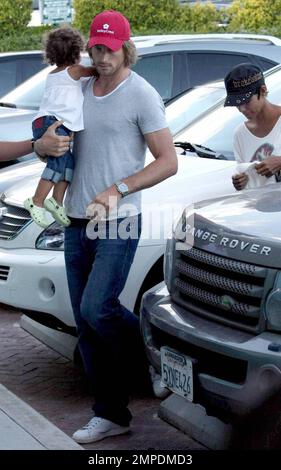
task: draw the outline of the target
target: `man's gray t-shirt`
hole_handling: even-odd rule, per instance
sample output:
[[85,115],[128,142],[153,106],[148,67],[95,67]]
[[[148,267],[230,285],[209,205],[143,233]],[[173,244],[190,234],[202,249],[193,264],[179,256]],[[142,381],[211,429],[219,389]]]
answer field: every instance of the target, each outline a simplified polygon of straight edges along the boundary
[[[68,215],[75,218],[85,218],[87,205],[99,194],[116,182],[138,172],[143,169],[145,160],[146,146],[144,135],[167,127],[163,102],[156,90],[144,79],[131,70],[129,77],[111,93],[102,97],[96,97],[93,93],[93,86],[94,78],[88,80],[84,90],[84,130],[76,133],[74,144],[75,166],[73,179],[68,189],[65,204]],[[109,218],[121,217],[135,215],[141,211],[141,193],[137,192],[129,195],[119,201],[117,210],[113,211]]]

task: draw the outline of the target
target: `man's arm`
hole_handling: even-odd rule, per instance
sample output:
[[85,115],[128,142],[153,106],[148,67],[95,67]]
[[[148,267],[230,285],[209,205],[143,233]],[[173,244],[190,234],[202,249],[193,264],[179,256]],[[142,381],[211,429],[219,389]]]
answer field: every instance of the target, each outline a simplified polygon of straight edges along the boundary
[[[167,128],[144,135],[148,146],[155,160],[148,165],[142,170],[135,174],[128,177],[123,180],[127,185],[129,189],[129,194],[151,187],[157,184],[171,176],[177,173],[178,162],[171,134],[168,128]],[[91,204],[91,210],[87,211],[88,215],[93,216],[95,212],[95,205],[100,204],[105,207],[107,213],[111,211],[114,208],[121,196],[114,184],[105,191],[97,195]]]
[[149,149],[155,160],[146,166],[144,169],[137,173],[124,179],[124,181],[127,185],[129,189],[129,193],[133,193],[153,186],[161,182],[171,176],[177,173],[178,165],[178,161],[173,142],[172,136],[168,128],[144,135]]

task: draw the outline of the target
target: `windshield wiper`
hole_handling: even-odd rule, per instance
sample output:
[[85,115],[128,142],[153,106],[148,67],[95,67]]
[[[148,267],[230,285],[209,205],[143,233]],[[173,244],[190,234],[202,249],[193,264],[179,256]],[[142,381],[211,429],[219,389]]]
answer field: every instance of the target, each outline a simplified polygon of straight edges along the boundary
[[14,103],[10,103],[0,102],[0,106],[3,107],[11,108],[15,108],[17,107]]
[[183,149],[183,155],[187,152],[192,152],[194,153],[201,158],[206,158],[222,160],[227,160],[227,159],[223,154],[219,153],[201,145],[196,144],[192,144],[189,142],[174,142],[174,147],[179,147]]

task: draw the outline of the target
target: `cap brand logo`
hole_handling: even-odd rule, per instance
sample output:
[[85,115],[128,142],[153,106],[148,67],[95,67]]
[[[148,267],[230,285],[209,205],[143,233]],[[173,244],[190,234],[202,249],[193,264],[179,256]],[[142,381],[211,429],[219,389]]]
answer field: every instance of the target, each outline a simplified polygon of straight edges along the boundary
[[234,88],[236,88],[245,87],[262,79],[262,75],[261,73],[257,73],[257,74],[251,76],[247,78],[239,80],[233,80],[233,84]]
[[105,23],[104,25],[103,23],[102,29],[97,29],[97,33],[109,34],[113,35],[115,34],[114,31],[110,30],[109,27],[110,27],[109,24]]

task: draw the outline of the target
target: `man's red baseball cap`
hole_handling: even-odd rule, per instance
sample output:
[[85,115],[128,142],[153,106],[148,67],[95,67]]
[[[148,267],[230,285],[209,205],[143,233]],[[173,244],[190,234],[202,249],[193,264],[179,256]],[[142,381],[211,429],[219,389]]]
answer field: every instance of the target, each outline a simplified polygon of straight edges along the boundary
[[95,16],[91,24],[88,45],[89,49],[90,48],[96,45],[103,45],[107,47],[113,51],[116,51],[120,49],[124,43],[124,42],[129,40],[131,34],[129,21],[120,13],[116,11],[112,10],[107,10]]

